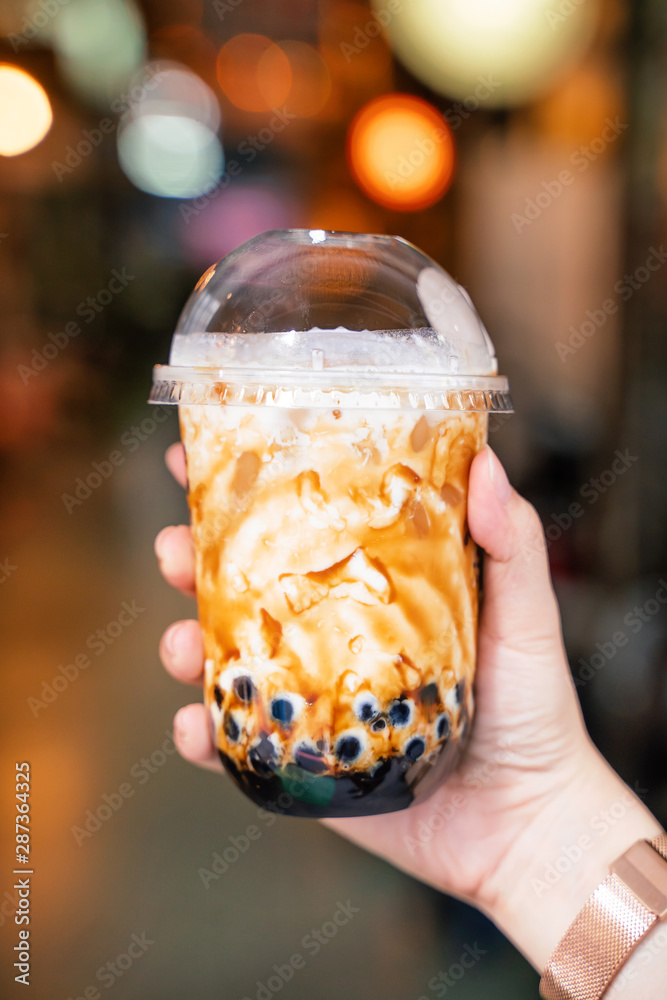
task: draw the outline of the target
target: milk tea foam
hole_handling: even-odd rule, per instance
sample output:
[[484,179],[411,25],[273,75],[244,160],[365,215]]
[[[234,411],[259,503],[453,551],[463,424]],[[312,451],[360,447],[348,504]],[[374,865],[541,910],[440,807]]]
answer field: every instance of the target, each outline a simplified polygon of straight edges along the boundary
[[477,553],[465,524],[469,464],[486,441],[487,413],[420,410],[306,409],[219,405],[179,407],[181,428],[186,450],[199,609],[206,651],[205,697],[211,713],[215,742],[225,765],[247,793],[262,805],[298,814],[379,812],[409,804],[418,785],[438,761],[438,777],[452,765],[471,718],[478,600]]

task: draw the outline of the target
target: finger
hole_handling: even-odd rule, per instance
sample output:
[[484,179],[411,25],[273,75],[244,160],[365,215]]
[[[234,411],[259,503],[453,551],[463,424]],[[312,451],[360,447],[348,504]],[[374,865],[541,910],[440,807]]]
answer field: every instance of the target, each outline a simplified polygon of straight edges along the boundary
[[174,719],[174,740],[181,756],[188,761],[199,766],[217,771],[222,771],[222,765],[213,743],[208,712],[204,704],[190,704],[179,710]]
[[561,638],[559,613],[551,584],[544,533],[536,510],[511,487],[501,464],[490,448],[486,447],[475,459],[471,467],[468,508],[468,521],[472,537],[486,552],[484,567],[484,601],[482,622],[484,633],[507,646],[531,653],[549,652],[555,640],[560,644]]
[[189,596],[195,596],[195,559],[191,531],[188,525],[165,527],[157,536],[155,542],[155,551],[161,572],[168,583]]
[[184,446],[179,442],[171,445],[165,452],[165,462],[169,470],[180,485],[187,489],[187,472]]
[[204,652],[202,632],[198,621],[190,619],[177,622],[171,625],[163,634],[160,644],[160,658],[167,671],[175,678],[184,683],[201,685],[203,681],[204,661],[205,656]]

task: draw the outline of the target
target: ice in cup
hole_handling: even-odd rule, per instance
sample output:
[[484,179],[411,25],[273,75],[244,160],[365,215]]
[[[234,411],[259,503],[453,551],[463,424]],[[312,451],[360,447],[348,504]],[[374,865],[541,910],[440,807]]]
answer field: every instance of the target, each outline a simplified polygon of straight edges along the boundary
[[394,811],[426,797],[456,765],[472,720],[478,602],[478,556],[466,523],[468,475],[473,456],[486,444],[488,413],[512,409],[506,380],[498,375],[492,344],[465,291],[443,269],[406,241],[393,237],[297,230],[263,234],[206,271],[185,307],[173,339],[169,366],[155,366],[152,402],[177,404],[186,452],[199,610],[205,645],[205,692],[215,744],[226,769],[249,797],[271,811],[304,816],[350,816]]

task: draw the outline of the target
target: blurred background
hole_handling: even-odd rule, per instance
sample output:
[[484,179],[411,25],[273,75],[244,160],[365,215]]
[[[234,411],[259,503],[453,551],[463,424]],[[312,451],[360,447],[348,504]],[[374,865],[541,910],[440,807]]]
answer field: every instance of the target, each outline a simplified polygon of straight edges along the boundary
[[[13,976],[14,762],[29,761],[32,772],[32,997],[36,1000],[114,995],[119,998],[338,998],[536,998],[538,976],[486,920],[304,820],[266,822],[229,782],[186,765],[172,752],[172,713],[191,697],[160,669],[156,645],[168,622],[194,614],[194,604],[165,587],[151,549],[157,530],[188,518],[184,497],[163,468],[163,451],[178,435],[175,411],[160,423],[146,404],[153,362],[166,361],[171,330],[192,286],[206,266],[262,230],[299,227],[399,234],[417,244],[470,289],[512,388],[517,413],[491,422],[491,443],[543,517],[570,659],[589,727],[605,755],[666,823],[665,747],[667,718],[664,443],[666,396],[667,10],[655,0],[274,0],[1,0],[0,19],[0,459],[4,476],[0,525],[0,586],[4,675],[0,917],[3,996],[21,995]],[[359,912],[330,938],[333,916],[348,900]],[[460,979],[460,956],[475,945],[487,953]],[[306,962],[286,983],[275,972],[297,952]],[[303,938],[325,927],[317,953]],[[244,848],[249,824],[261,835]]]

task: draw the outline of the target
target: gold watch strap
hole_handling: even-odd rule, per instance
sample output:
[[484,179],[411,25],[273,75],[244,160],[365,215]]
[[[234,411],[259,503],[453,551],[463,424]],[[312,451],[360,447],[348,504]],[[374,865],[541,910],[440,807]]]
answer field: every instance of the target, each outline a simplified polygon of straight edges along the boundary
[[540,983],[540,995],[546,1000],[600,1000],[613,979],[632,951],[656,922],[667,917],[667,835],[663,834],[651,841],[640,841],[612,864],[610,874],[598,887],[578,915],[558,945],[547,964]]

